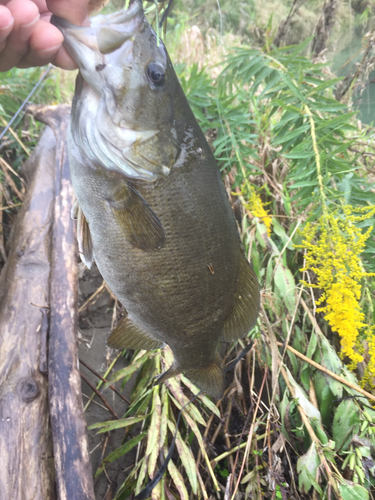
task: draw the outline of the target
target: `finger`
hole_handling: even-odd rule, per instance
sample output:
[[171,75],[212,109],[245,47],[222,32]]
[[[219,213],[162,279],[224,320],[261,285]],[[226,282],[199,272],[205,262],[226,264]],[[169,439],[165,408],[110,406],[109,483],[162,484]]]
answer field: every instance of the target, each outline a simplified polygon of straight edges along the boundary
[[61,47],[57,53],[55,57],[52,62],[54,65],[66,70],[74,70],[78,68],[77,64],[74,61],[70,56],[64,47]]
[[63,35],[56,27],[45,21],[39,20],[35,27],[33,32],[29,39],[29,50],[20,60],[17,65],[19,67],[24,67],[45,65],[53,60],[62,45],[63,39]]
[[1,5],[0,6],[0,51],[2,50],[5,45],[6,41],[6,39],[11,32],[14,24],[14,19],[10,11],[5,7]]
[[88,6],[89,0],[67,0],[63,1],[59,0],[47,0],[47,6],[50,11],[54,14],[76,25],[81,26],[87,18],[88,14]]
[[28,41],[39,19],[39,12],[37,6],[32,2],[28,0],[11,0],[7,5],[8,8],[14,20],[13,29],[6,39],[5,45],[1,52],[0,63],[0,71],[5,71],[17,65],[20,60],[28,51]]
[[[21,59],[17,65],[17,67],[22,68],[33,66],[42,66],[50,62],[59,67],[66,70],[72,70],[77,69],[77,65],[71,58],[60,42],[59,44],[50,45],[48,49],[45,48],[47,42],[51,43],[53,39],[49,38],[47,40],[42,38],[47,36],[45,31],[43,33],[43,26],[38,28],[35,34],[30,41],[30,51]],[[50,24],[48,26],[57,30],[61,34],[59,30]],[[39,29],[41,29],[41,33],[39,35]],[[62,34],[60,39],[62,42]],[[40,21],[41,23],[45,21]]]
[[20,42],[24,45],[28,40],[40,16],[40,14],[37,5],[33,1],[27,0],[11,0],[7,5],[7,7],[11,13],[14,19],[14,26],[11,35],[13,44]]

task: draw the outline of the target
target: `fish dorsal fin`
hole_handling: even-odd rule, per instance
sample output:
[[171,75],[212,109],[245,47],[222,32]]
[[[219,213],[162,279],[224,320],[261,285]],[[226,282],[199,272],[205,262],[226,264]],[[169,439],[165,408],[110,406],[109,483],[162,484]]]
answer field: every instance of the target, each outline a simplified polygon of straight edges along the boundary
[[258,316],[260,305],[260,289],[257,276],[244,256],[241,260],[238,285],[236,290],[235,297],[232,309],[228,317],[225,322],[221,338],[225,341],[230,341],[239,339],[248,334],[255,324]]
[[93,262],[93,251],[92,240],[90,231],[88,223],[77,201],[72,210],[72,218],[77,218],[77,234],[78,246],[81,259],[90,270]]
[[121,319],[116,327],[112,332],[107,342],[107,344],[111,347],[122,350],[127,348],[130,349],[144,349],[148,350],[153,349],[158,349],[164,346],[164,342],[156,340],[152,336],[137,325],[135,325],[129,316],[127,315]]
[[129,183],[120,187],[109,204],[116,219],[127,238],[133,246],[146,251],[150,251],[159,249],[163,247],[165,243],[165,234],[160,220],[148,204],[142,197]]

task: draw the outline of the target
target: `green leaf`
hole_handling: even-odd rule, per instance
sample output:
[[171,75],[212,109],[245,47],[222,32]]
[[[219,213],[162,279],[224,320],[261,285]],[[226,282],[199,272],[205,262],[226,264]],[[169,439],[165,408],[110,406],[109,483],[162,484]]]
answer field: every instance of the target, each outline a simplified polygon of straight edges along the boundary
[[314,38],[311,36],[307,38],[303,42],[295,46],[294,45],[294,49],[290,54],[285,61],[285,65],[292,63],[293,63],[297,55],[302,53],[308,46],[312,40]]
[[[183,440],[179,431],[177,431],[176,444],[177,449],[182,463],[185,469],[190,483],[193,491],[194,495],[197,495],[198,482],[196,470],[195,460],[191,450],[190,449]],[[168,426],[173,435],[175,433],[176,429],[174,422],[168,420]]]
[[332,411],[332,404],[335,397],[332,392],[328,383],[327,382],[327,376],[321,371],[317,370],[314,375],[313,384],[314,382],[314,388],[317,396],[319,407],[322,417],[323,424],[327,425],[329,424]]
[[359,410],[353,400],[349,399],[350,400],[343,400],[338,406],[335,412],[332,427],[332,435],[336,445],[336,449],[343,451],[347,451],[351,439],[353,435],[359,432],[361,421],[359,415]]
[[316,180],[311,180],[313,181],[309,181],[297,182],[292,184],[291,188],[294,189],[300,188],[313,186],[316,187]]
[[288,374],[289,383],[290,382],[294,389],[295,394],[295,398],[298,404],[302,407],[306,414],[310,419],[316,419],[321,423],[321,414],[309,400],[300,386],[294,379],[288,368],[286,366],[286,370]]
[[[172,460],[170,460],[168,464],[168,470],[179,493],[179,496],[180,500],[189,500],[189,496],[181,474],[176,467]],[[168,451],[166,447],[164,447],[164,454],[166,458]]]
[[[190,401],[185,395],[175,377],[167,381],[167,385],[174,397],[174,401],[177,407],[180,409]],[[197,407],[193,404],[189,404],[185,409],[184,412],[188,414],[198,423],[204,426],[207,425]]]
[[[337,374],[340,374],[343,365],[336,352],[330,344],[324,335],[319,335],[318,341],[321,349],[319,352],[320,355],[321,352],[321,358],[316,351],[314,358],[314,360],[319,363],[324,367],[333,372]],[[329,386],[333,394],[337,398],[341,398],[343,391],[343,385],[339,382],[328,375],[324,375],[326,382]]]
[[349,482],[343,483],[339,483],[339,490],[343,500],[369,500],[369,491],[362,486],[348,481]]
[[295,281],[293,276],[290,270],[286,268],[279,262],[276,266],[274,281],[280,298],[283,300],[290,314],[293,315],[295,310],[296,305],[295,292]]
[[107,388],[114,383],[122,378],[131,374],[138,370],[142,366],[144,362],[149,359],[150,355],[155,357],[155,353],[146,353],[134,362],[128,366],[118,371],[110,377],[103,387],[103,390]]
[[289,238],[289,237],[286,232],[282,225],[279,223],[276,217],[272,217],[272,225],[274,233],[280,238],[284,246],[288,243],[287,248],[290,250],[294,251],[293,243]]
[[280,72],[280,74],[284,82],[289,88],[292,92],[302,103],[306,103],[306,99],[305,97],[299,90],[289,77],[287,74]]
[[266,290],[270,290],[272,286],[271,284],[273,275],[273,271],[274,267],[273,265],[274,263],[274,259],[270,258],[267,265],[266,276],[265,286]]
[[[205,394],[200,394],[198,397],[207,408],[219,418],[221,418],[220,410],[218,408]],[[181,375],[181,381],[191,390],[193,394],[197,394],[201,390],[193,384],[190,380],[183,375]]]
[[315,154],[311,147],[311,149],[309,150],[300,150],[288,153],[282,155],[286,158],[293,159],[300,159],[311,158],[315,156]]
[[154,387],[153,389],[154,393],[153,398],[153,412],[148,432],[148,437],[146,449],[146,457],[149,456],[148,465],[148,473],[151,479],[154,477],[159,450],[162,448],[164,443],[160,439],[161,417],[161,403],[159,395],[159,387]]
[[298,373],[298,362],[297,358],[295,354],[288,350],[287,349],[287,354],[291,363],[293,371],[293,375],[296,377]]
[[290,403],[288,395],[288,390],[285,390],[280,405],[279,412],[280,410],[281,420],[281,424],[282,424],[281,428],[282,432],[286,438],[290,441],[291,441],[291,439],[287,431],[287,428],[286,423],[288,419],[289,410],[290,406]]
[[150,415],[145,415],[143,416],[127,418],[122,419],[113,421],[101,422],[93,424],[88,427],[88,430],[99,429],[98,434],[129,426],[141,421],[148,417]]
[[[205,444],[201,433],[199,430],[198,426],[193,418],[188,414],[185,412],[188,407],[186,407],[183,413],[183,417],[191,428],[197,439],[198,443],[202,450],[205,450]],[[181,407],[180,406],[177,402],[172,396],[171,398],[175,403],[177,407]],[[168,381],[166,381],[167,385]]]
[[273,142],[273,145],[276,145],[283,144],[289,141],[298,137],[308,130],[309,130],[311,124],[307,123],[294,130],[293,130],[286,134],[281,136],[280,137],[280,133]]
[[127,453],[141,441],[147,434],[147,432],[144,432],[133,438],[106,456],[102,463],[95,474],[95,478],[102,473],[107,463],[111,463],[121,457]]
[[299,488],[302,493],[308,493],[312,486],[321,494],[323,494],[322,490],[315,480],[316,476],[317,469],[320,465],[320,460],[317,452],[316,447],[313,441],[306,454],[302,455],[297,462],[297,470],[299,474]]
[[350,112],[331,119],[330,120],[324,119],[321,123],[320,125],[316,126],[316,131],[327,128],[327,127],[336,128],[350,121],[350,117],[351,118],[357,113],[355,112]]
[[147,457],[151,452],[153,448],[157,447],[158,441],[160,436],[159,436],[161,421],[161,404],[159,395],[157,390],[154,390],[157,388],[153,388],[154,393],[153,398],[153,410],[150,424],[148,433],[148,437],[146,451],[145,453]]
[[140,460],[142,463],[141,468],[139,474],[136,485],[135,492],[137,494],[141,491],[144,480],[146,476],[147,468],[147,464],[148,458],[149,457],[145,456]]
[[161,412],[160,435],[160,445],[162,446],[164,445],[166,441],[167,431],[167,425],[169,406],[169,399],[168,392],[165,385],[162,386],[161,405]]

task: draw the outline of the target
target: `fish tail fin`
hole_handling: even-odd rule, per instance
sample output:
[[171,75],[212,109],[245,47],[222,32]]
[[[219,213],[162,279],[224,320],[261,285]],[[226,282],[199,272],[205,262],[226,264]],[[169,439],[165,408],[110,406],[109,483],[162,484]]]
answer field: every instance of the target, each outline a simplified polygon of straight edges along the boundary
[[214,360],[208,365],[204,367],[196,369],[190,369],[185,372],[186,375],[192,382],[209,395],[217,399],[221,399],[224,392],[224,374],[222,364],[222,360],[218,352],[217,352]]
[[244,256],[240,262],[240,272],[239,281],[236,292],[232,309],[224,325],[221,337],[221,340],[226,341],[236,340],[243,337],[249,333],[256,323],[260,307],[260,286],[256,274]]

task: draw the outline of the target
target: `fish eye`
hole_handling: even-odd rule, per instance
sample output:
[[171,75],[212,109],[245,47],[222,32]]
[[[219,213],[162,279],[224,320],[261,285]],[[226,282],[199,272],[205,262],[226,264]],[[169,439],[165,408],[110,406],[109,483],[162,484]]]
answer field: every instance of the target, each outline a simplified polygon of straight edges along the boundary
[[164,87],[163,86],[165,82],[165,68],[160,63],[156,62],[151,62],[147,67],[147,76],[149,80],[153,87],[158,88]]

